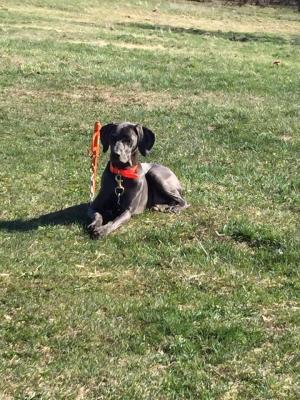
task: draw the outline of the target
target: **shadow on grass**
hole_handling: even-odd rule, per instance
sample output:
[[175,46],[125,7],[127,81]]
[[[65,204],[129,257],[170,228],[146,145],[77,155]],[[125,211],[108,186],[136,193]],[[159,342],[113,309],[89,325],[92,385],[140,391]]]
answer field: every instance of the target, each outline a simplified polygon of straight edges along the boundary
[[214,31],[204,30],[196,28],[191,28],[177,27],[166,25],[159,25],[147,23],[117,23],[121,26],[150,30],[154,30],[165,31],[173,33],[182,33],[214,37],[226,39],[231,41],[244,42],[270,42],[276,44],[289,44],[300,45],[300,36],[295,36],[291,39],[285,38],[281,36],[264,34],[262,33],[250,33],[232,32]]
[[84,228],[86,225],[88,220],[87,215],[88,203],[83,203],[81,204],[75,205],[61,210],[42,215],[38,217],[27,220],[21,220],[21,219],[6,221],[0,220],[0,230],[13,231],[20,231],[24,232],[36,229],[41,226],[52,225],[68,225],[76,223],[82,225]]

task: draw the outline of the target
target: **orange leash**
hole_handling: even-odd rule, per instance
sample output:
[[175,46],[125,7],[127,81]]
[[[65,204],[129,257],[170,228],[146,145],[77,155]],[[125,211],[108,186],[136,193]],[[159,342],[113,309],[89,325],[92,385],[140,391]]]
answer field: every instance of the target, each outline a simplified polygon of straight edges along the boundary
[[99,121],[96,121],[94,127],[93,135],[92,138],[90,152],[91,162],[90,173],[91,171],[90,186],[90,202],[91,204],[93,200],[95,195],[96,187],[96,181],[97,173],[98,161],[100,153],[100,137],[101,125]]

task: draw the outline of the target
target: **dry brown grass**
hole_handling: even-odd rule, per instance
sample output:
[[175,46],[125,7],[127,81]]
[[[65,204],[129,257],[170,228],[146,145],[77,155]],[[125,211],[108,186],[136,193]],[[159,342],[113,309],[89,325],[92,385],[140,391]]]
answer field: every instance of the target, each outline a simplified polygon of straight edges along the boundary
[[[180,2],[172,1],[170,5],[171,12],[162,8],[153,13],[153,7],[138,7],[134,8],[121,4],[117,7],[110,7],[108,6],[99,8],[95,7],[86,9],[77,15],[72,12],[61,11],[54,9],[43,9],[43,15],[56,18],[58,25],[63,24],[63,31],[73,30],[72,23],[81,23],[83,31],[87,28],[92,29],[92,25],[104,25],[108,27],[113,24],[126,22],[137,23],[148,23],[160,26],[165,26],[187,28],[193,28],[210,31],[236,32],[253,33],[258,32],[270,34],[291,35],[299,35],[299,21],[295,20],[286,21],[272,17],[272,15],[262,18],[253,10],[253,13],[249,12],[248,15],[240,15],[230,10],[220,13],[217,7],[216,12],[211,5],[199,4],[197,6],[185,5]],[[23,15],[35,15],[40,13],[40,8],[32,6],[10,5],[9,10],[16,12],[22,12]],[[37,26],[32,23],[32,27]],[[88,27],[83,25],[88,23]],[[37,28],[41,29],[40,24]],[[66,27],[69,23],[70,27]],[[54,29],[61,29],[57,27]]]
[[[67,99],[75,102],[87,100],[101,102],[111,106],[140,105],[149,110],[159,107],[161,105],[172,108],[188,103],[193,103],[206,101],[212,104],[223,106],[227,103],[239,103],[242,101],[246,104],[256,104],[264,102],[264,97],[255,96],[255,97],[248,96],[247,98],[233,94],[215,91],[216,92],[207,91],[197,94],[183,93],[173,94],[168,91],[142,91],[138,85],[133,85],[131,89],[123,88],[118,88],[103,86],[79,86],[72,91],[37,90],[15,87],[3,90],[3,97],[9,97],[16,96],[20,99],[28,97],[36,99],[54,98],[61,99]],[[213,131],[213,127],[209,126],[207,131]]]

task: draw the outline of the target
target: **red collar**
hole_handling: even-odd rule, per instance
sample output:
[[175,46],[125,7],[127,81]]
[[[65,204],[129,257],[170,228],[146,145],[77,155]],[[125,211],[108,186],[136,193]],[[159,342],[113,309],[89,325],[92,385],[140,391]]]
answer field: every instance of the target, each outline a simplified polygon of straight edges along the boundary
[[117,175],[120,175],[125,178],[132,179],[137,179],[139,178],[139,174],[137,173],[138,165],[136,165],[133,167],[124,169],[120,169],[116,168],[110,162],[110,172]]

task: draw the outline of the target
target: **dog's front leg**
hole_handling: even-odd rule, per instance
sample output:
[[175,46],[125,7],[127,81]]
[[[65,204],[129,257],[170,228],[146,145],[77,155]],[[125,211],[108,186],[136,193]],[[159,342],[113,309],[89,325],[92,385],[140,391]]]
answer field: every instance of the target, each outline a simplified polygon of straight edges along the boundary
[[125,210],[122,214],[112,221],[111,221],[104,225],[99,226],[98,225],[96,229],[93,229],[93,233],[91,236],[96,239],[102,237],[106,236],[117,229],[123,224],[130,220],[130,219],[132,215],[130,210]]
[[103,223],[103,219],[101,214],[100,213],[95,211],[92,207],[89,207],[88,212],[88,216],[91,220],[91,222],[87,227],[89,233],[92,238],[97,238],[98,234],[98,232],[101,228]]
[[98,194],[94,201],[89,205],[88,212],[88,216],[91,222],[87,227],[87,229],[91,237],[92,238],[96,238],[99,236],[98,232],[101,228],[103,224],[103,220],[104,216],[102,216],[102,212],[107,208],[107,203],[109,203],[110,195],[110,194],[107,190],[103,190],[102,186],[101,189]]

